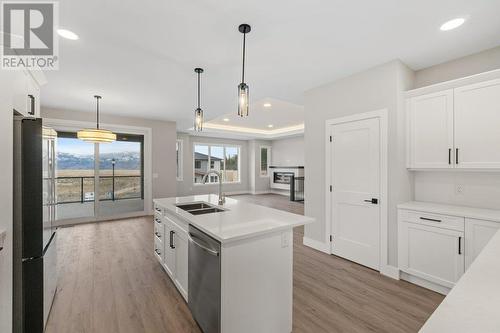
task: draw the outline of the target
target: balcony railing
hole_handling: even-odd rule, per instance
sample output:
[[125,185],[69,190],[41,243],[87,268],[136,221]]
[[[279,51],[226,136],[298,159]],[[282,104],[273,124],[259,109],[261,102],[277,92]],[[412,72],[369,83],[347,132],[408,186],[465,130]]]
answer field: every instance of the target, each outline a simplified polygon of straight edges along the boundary
[[[113,176],[99,176],[99,201],[111,201],[127,199],[133,199],[144,198],[143,185],[143,180],[142,176]],[[94,176],[72,176],[68,177],[56,177],[57,201],[58,204],[73,203],[82,203],[95,201],[95,188],[94,184],[95,180]]]

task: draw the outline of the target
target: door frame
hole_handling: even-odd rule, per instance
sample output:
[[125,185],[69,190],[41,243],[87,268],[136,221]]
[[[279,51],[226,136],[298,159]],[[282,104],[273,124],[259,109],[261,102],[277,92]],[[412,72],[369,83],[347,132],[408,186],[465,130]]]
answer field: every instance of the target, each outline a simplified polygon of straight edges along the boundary
[[375,118],[379,120],[380,140],[380,196],[379,200],[380,204],[380,241],[379,272],[385,271],[385,267],[389,266],[388,257],[388,109],[382,109],[374,111],[326,120],[325,125],[326,144],[325,149],[325,221],[326,232],[325,235],[325,241],[328,246],[329,253],[332,254],[332,243],[330,239],[332,228],[332,210],[331,199],[332,191],[330,193],[332,161],[330,141],[331,131],[331,126],[338,124],[353,122]]
[[[115,132],[142,135],[144,136],[144,182],[143,186],[144,194],[144,210],[135,212],[124,213],[108,216],[97,216],[98,208],[94,207],[94,216],[90,217],[85,217],[56,221],[57,226],[71,225],[75,224],[93,222],[112,220],[116,219],[150,215],[153,214],[152,199],[152,128],[135,126],[124,125],[105,123],[101,123],[101,126]],[[91,128],[95,127],[95,123],[86,121],[81,121],[50,118],[44,118],[44,125],[60,131],[71,131],[75,132],[83,128]],[[96,194],[99,182],[96,182]],[[98,156],[99,152],[97,149],[95,152]],[[97,181],[98,174],[95,175]]]

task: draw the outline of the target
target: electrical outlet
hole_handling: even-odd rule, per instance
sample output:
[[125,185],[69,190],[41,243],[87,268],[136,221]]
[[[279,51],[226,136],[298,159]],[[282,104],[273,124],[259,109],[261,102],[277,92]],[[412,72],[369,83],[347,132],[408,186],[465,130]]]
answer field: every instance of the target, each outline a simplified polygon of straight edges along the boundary
[[457,195],[462,195],[464,191],[464,186],[461,184],[456,184],[455,191]]

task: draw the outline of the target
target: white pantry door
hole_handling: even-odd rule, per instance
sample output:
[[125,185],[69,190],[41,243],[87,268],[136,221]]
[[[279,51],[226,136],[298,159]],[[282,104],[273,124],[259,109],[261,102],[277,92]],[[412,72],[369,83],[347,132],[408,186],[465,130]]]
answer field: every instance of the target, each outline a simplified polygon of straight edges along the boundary
[[371,268],[379,270],[380,262],[380,207],[379,203],[380,193],[380,122],[379,117],[331,125],[332,142],[331,147],[331,169],[332,191],[331,195],[332,237],[332,253]]

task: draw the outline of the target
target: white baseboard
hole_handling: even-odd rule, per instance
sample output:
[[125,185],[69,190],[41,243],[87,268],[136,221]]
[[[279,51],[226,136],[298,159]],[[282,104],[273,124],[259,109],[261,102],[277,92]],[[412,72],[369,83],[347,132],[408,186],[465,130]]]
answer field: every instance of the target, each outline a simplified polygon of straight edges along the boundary
[[260,191],[252,191],[251,194],[256,195],[262,194],[266,194],[273,193],[269,190],[264,190]]
[[398,267],[393,266],[389,265],[382,265],[380,269],[380,274],[384,275],[391,278],[398,280],[400,279],[400,272],[398,268]]
[[327,243],[321,242],[307,237],[303,237],[303,243],[304,245],[312,248],[325,253],[327,254],[331,254],[330,251],[329,244]]
[[427,280],[411,275],[404,272],[401,272],[400,277],[401,279],[406,281],[420,286],[424,288],[429,289],[438,293],[445,295],[447,295],[451,289],[451,288],[436,284]]

